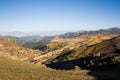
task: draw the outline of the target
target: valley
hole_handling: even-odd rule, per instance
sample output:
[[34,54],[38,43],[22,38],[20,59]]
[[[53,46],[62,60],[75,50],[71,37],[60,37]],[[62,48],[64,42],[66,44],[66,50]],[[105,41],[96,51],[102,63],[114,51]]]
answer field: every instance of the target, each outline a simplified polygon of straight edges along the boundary
[[45,37],[37,36],[31,38],[30,36],[28,37],[20,38],[21,37],[0,36],[0,80],[69,80],[67,79],[76,80],[119,80],[120,78],[119,76],[120,72],[120,29],[118,28],[111,28],[109,29],[93,31],[73,32],[59,35],[55,36],[49,36]]

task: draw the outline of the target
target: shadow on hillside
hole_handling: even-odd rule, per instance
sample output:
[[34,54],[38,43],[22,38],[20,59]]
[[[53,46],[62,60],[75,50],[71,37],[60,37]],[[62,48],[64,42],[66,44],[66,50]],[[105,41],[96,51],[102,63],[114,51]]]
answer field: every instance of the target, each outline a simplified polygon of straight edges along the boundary
[[[82,58],[74,60],[59,62],[48,64],[46,64],[46,66],[54,69],[61,70],[68,70],[75,69],[75,66],[78,66],[82,69],[90,70],[90,72],[88,74],[95,77],[96,79],[97,80],[120,80],[119,73],[120,75],[120,64],[116,63],[117,64],[111,64],[112,60],[110,56],[106,57],[105,56],[104,54],[102,57],[95,57],[91,55],[92,56],[89,56]],[[103,61],[104,63],[104,64],[102,63]]]
[[96,80],[120,80],[120,74],[119,76],[120,72],[120,64],[115,64],[117,65],[110,65],[105,67],[101,69],[102,68],[95,70],[90,70],[89,74],[88,72],[87,74],[96,78]]

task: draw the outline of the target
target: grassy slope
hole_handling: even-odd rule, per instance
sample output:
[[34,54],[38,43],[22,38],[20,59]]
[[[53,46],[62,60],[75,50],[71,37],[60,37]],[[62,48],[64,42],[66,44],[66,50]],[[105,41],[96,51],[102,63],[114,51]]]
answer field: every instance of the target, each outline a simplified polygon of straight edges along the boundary
[[91,75],[90,77],[87,73],[90,71],[84,70],[79,71],[71,70],[72,71],[58,70],[58,71],[43,67],[41,67],[38,65],[31,64],[24,62],[16,61],[6,58],[0,57],[0,80],[70,80],[68,79],[75,80],[94,80],[94,79]]

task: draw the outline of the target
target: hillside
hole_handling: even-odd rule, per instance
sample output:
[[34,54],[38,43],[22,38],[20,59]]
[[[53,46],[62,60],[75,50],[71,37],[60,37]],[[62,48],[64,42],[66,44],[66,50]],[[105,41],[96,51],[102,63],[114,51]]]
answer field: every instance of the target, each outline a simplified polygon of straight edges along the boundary
[[[45,62],[45,64],[47,60],[47,63],[50,59],[50,61],[58,56],[63,54],[69,52],[73,51],[79,48],[80,47],[85,49],[86,47],[87,46],[88,46],[102,42],[103,40],[107,40],[112,38],[113,37],[115,36],[113,35],[99,34],[95,34],[97,35],[89,35],[89,36],[87,35],[79,37],[67,39],[63,39],[58,37],[56,37],[50,41],[45,45],[44,44],[45,48],[44,46],[44,51],[42,56],[35,57],[34,60],[37,62]],[[75,56],[74,53],[73,55]],[[75,58],[74,56],[73,59]],[[39,47],[38,49],[40,49]],[[82,54],[82,51],[81,52]]]
[[41,37],[41,39],[37,39],[37,43],[36,41],[28,41],[25,43],[20,46],[22,46],[27,48],[36,49],[40,49],[41,51],[45,51],[46,47],[46,46],[49,42],[51,40],[55,37],[53,36],[43,36],[45,37]]
[[[43,63],[44,64],[48,67],[59,70],[65,70],[63,69],[68,70],[75,69],[77,66],[77,68],[91,70],[95,76],[99,77],[98,78],[97,80],[110,80],[108,79],[115,80],[119,80],[120,78],[119,76],[120,72],[120,43],[119,45],[120,41],[120,36],[116,36],[118,37],[114,37],[110,39],[104,40],[101,42],[94,44],[90,45],[86,45],[80,46],[74,49],[65,51],[60,54],[55,57],[48,60]],[[101,76],[104,75],[105,77]],[[94,74],[95,71],[96,74]],[[103,79],[99,79],[102,78],[103,78]],[[100,74],[101,73],[103,74]]]
[[21,37],[19,38],[27,42],[37,42],[41,40],[43,38],[41,36],[37,35],[33,35],[31,36],[27,36]]
[[29,63],[20,61],[12,60],[8,58],[4,58],[0,56],[0,79],[3,80],[49,80],[47,79],[52,80],[69,80],[67,79],[76,80],[95,80],[95,78],[91,75],[87,74],[91,72],[88,70],[75,71],[75,70],[66,71],[60,70],[59,71],[44,67],[45,66],[31,64]]
[[17,44],[21,46],[22,45],[26,43],[27,41],[20,38],[21,37],[9,36],[3,36],[3,37],[11,39],[15,41],[16,43]]
[[34,50],[26,48],[20,47],[20,46],[16,44],[16,41],[5,37],[0,37],[0,56],[11,58],[17,60],[27,61],[31,61],[33,57],[41,55],[42,52],[39,50]]
[[119,66],[120,62],[120,36],[116,36],[118,37],[115,37],[111,39],[105,40],[99,43],[88,46],[81,46],[77,48],[70,51],[68,51],[66,52],[61,54],[55,58],[50,60],[46,63],[47,66],[58,69],[73,69],[76,65],[80,67],[80,68],[89,69],[96,69],[100,67],[112,66],[117,65]]
[[[55,50],[59,48],[60,47],[62,47],[66,45],[67,44],[72,44],[70,43],[74,44],[74,40],[75,42],[79,40],[79,38],[84,39],[90,36],[94,36],[92,37],[99,35],[97,36],[101,36],[104,35],[102,36],[106,35],[107,37],[107,34],[109,38],[110,34],[112,37],[112,35],[116,36],[114,35],[119,35],[120,33],[120,28],[118,28],[114,27],[116,28],[103,29],[92,31],[83,31],[71,32],[55,36],[49,36],[41,37],[41,39],[37,42],[27,42],[22,45],[23,47],[35,49],[39,49],[46,52],[52,51],[52,49]],[[52,43],[54,46],[54,48],[49,48],[52,46],[50,44]],[[59,40],[54,42],[55,41],[52,40]],[[64,42],[61,42],[62,41]]]
[[[20,37],[12,36],[1,36],[7,38],[14,40],[15,40],[16,44],[17,44],[24,47],[29,48],[33,48],[37,46],[36,42],[37,43],[42,43],[40,42],[47,41],[48,41],[54,38],[54,36],[43,36],[43,37],[39,35],[33,35],[29,36],[24,36]],[[40,45],[42,44],[38,44]]]

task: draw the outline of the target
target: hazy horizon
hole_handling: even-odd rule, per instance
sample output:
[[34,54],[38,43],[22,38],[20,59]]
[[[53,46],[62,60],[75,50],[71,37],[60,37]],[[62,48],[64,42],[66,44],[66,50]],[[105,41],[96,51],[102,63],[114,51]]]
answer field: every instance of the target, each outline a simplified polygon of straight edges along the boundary
[[94,30],[105,29],[113,27],[119,27],[120,29],[120,8],[119,10],[120,5],[120,1],[118,0],[0,0],[0,29],[1,27],[0,32],[2,33],[7,32],[5,33],[12,32],[13,32],[33,33],[34,32],[39,33],[38,32],[43,34],[41,35],[52,35],[57,33],[62,33],[75,31],[84,30]]
[[83,31],[95,31],[103,29],[104,30],[112,28],[120,28],[118,27],[111,27],[109,28],[103,28],[99,29],[87,30],[79,30],[65,31],[50,31],[44,32],[46,31],[40,32],[22,32],[18,31],[8,32],[0,32],[0,36],[13,36],[18,37],[31,36],[36,36],[34,35],[43,37],[46,36],[54,36],[64,34],[70,32],[76,32],[80,31],[78,32]]

